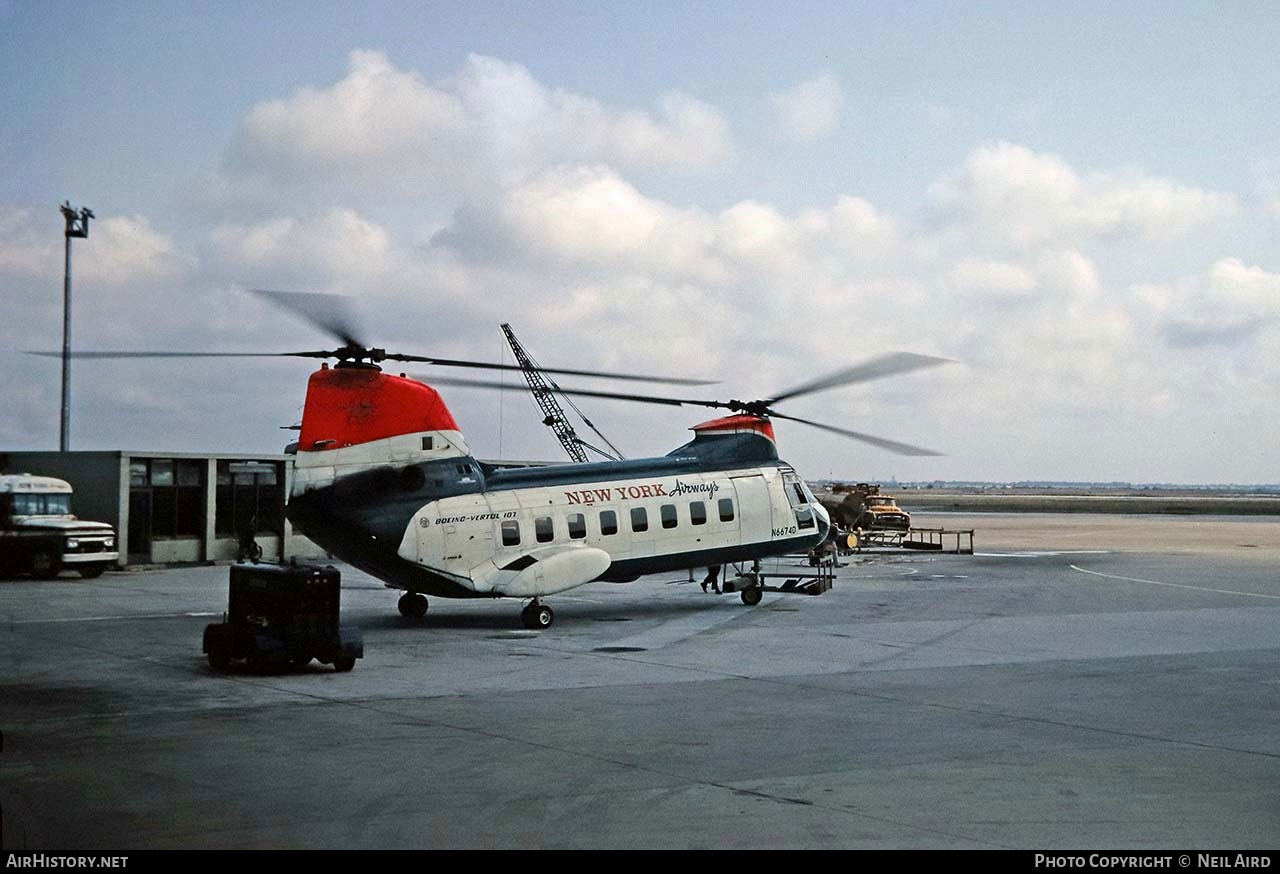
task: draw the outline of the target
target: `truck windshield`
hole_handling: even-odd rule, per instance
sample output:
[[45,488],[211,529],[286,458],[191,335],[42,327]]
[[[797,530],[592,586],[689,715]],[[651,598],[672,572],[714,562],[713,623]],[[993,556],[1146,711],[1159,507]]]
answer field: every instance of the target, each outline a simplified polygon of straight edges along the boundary
[[37,515],[70,515],[70,495],[65,493],[31,494],[12,494],[12,514],[16,516]]

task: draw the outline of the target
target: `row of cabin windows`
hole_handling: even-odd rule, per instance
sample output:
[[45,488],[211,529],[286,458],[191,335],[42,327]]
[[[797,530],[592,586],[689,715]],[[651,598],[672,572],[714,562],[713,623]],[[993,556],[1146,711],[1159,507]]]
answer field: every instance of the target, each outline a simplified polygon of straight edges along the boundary
[[[537,542],[546,543],[554,540],[554,524],[551,516],[539,516],[534,519],[534,534]],[[571,513],[566,516],[569,539],[585,539],[587,532],[586,516],[582,513]],[[619,529],[617,512],[613,510],[600,510],[598,516],[600,535],[605,536],[617,535]],[[502,540],[503,546],[518,546],[521,541],[519,520],[506,520],[501,523]],[[635,507],[630,510],[631,532],[646,532],[649,527],[647,508]],[[706,503],[701,500],[689,503],[689,518],[691,525],[705,525],[708,519]],[[677,505],[665,504],[659,507],[660,522],[664,529],[672,529],[678,526]],[[720,522],[732,522],[735,517],[733,499],[723,498],[716,503]]]

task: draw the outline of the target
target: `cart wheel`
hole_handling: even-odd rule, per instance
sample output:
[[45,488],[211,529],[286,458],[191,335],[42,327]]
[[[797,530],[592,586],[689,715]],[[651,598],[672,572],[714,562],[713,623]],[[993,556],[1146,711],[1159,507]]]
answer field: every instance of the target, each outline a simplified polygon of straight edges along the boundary
[[755,606],[760,603],[762,596],[762,591],[760,587],[752,587],[741,590],[740,597],[744,605],[749,606]]
[[333,665],[336,672],[349,672],[354,668],[355,662],[355,658],[341,654],[334,659]]
[[211,668],[217,671],[226,671],[230,664],[230,655],[221,644],[216,644],[211,646],[208,656],[208,661]]

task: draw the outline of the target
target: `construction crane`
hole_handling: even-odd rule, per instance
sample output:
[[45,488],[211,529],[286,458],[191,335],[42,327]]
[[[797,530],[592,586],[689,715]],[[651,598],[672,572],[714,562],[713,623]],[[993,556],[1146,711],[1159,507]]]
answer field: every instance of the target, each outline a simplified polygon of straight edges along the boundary
[[613,455],[587,443],[580,438],[566,416],[555,395],[560,387],[551,379],[543,374],[537,363],[518,340],[508,323],[503,323],[501,327],[528,384],[532,395],[544,415],[543,423],[551,429],[572,460],[581,463],[588,461],[585,450],[589,449],[608,459],[618,460],[623,457],[616,447],[608,440],[567,396],[563,396],[565,401],[590,428],[613,450]]

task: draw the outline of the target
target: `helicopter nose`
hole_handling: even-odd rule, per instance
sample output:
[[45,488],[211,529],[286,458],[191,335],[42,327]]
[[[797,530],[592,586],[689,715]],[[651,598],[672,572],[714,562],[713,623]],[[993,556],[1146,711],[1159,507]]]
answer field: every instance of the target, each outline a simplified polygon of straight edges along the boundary
[[830,530],[831,525],[829,515],[825,508],[822,504],[815,501],[813,507],[817,519],[819,531],[824,541]]

